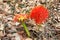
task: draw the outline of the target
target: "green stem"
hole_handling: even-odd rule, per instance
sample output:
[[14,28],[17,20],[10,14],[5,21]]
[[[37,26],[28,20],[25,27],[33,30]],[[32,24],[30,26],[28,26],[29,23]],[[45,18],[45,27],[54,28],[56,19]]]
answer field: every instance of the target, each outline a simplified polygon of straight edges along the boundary
[[22,24],[28,36],[29,37],[30,37],[30,33],[25,23],[23,21]]

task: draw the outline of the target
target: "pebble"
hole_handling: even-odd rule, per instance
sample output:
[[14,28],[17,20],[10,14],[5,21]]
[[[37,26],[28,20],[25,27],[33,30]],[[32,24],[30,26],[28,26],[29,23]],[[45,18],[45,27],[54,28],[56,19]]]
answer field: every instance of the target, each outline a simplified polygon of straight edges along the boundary
[[15,26],[16,25],[17,26],[21,23],[16,22]]
[[31,38],[27,38],[24,40],[33,40]]
[[4,2],[2,1],[4,0],[0,0],[0,3]]
[[4,24],[0,24],[1,26],[0,25],[0,30],[4,30]]
[[15,33],[11,36],[15,36],[15,40],[21,40],[19,35],[16,33]]

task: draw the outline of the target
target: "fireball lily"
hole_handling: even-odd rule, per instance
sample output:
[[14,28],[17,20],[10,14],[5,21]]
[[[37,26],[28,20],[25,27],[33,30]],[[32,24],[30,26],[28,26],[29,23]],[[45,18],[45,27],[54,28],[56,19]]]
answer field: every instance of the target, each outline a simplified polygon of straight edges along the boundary
[[44,22],[45,22],[48,17],[48,13],[50,13],[48,11],[44,6],[40,5],[35,7],[34,7],[30,13],[30,18],[34,20],[36,23],[36,24],[40,24]]
[[15,14],[14,19],[15,22],[22,21],[26,19],[28,19],[28,15],[26,14]]
[[28,15],[26,14],[16,14],[14,17],[14,21],[16,22],[20,22],[21,21],[24,28],[28,36],[30,37],[30,33],[25,23],[24,22],[25,19],[28,19]]

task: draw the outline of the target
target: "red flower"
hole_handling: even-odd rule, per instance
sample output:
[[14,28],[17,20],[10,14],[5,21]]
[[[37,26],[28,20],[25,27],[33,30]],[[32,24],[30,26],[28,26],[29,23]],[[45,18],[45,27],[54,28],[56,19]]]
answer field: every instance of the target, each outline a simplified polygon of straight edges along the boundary
[[31,12],[30,14],[30,18],[34,20],[37,24],[40,24],[45,21],[48,17],[48,13],[49,13],[47,9],[43,6],[39,5],[39,6],[34,7]]
[[28,18],[28,15],[26,14],[15,14],[14,19],[13,19],[15,22],[22,21]]

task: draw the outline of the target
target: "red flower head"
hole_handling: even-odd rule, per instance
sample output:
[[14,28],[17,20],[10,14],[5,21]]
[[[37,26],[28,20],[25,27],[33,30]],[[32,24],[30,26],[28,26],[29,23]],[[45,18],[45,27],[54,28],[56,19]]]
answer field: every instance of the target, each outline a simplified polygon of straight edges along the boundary
[[30,18],[34,20],[37,24],[40,24],[45,21],[48,17],[48,13],[49,13],[47,9],[43,6],[39,5],[39,6],[34,7],[31,12],[30,14]]
[[28,18],[28,15],[26,14],[17,14],[13,17],[15,18],[13,19],[15,22],[22,21]]

